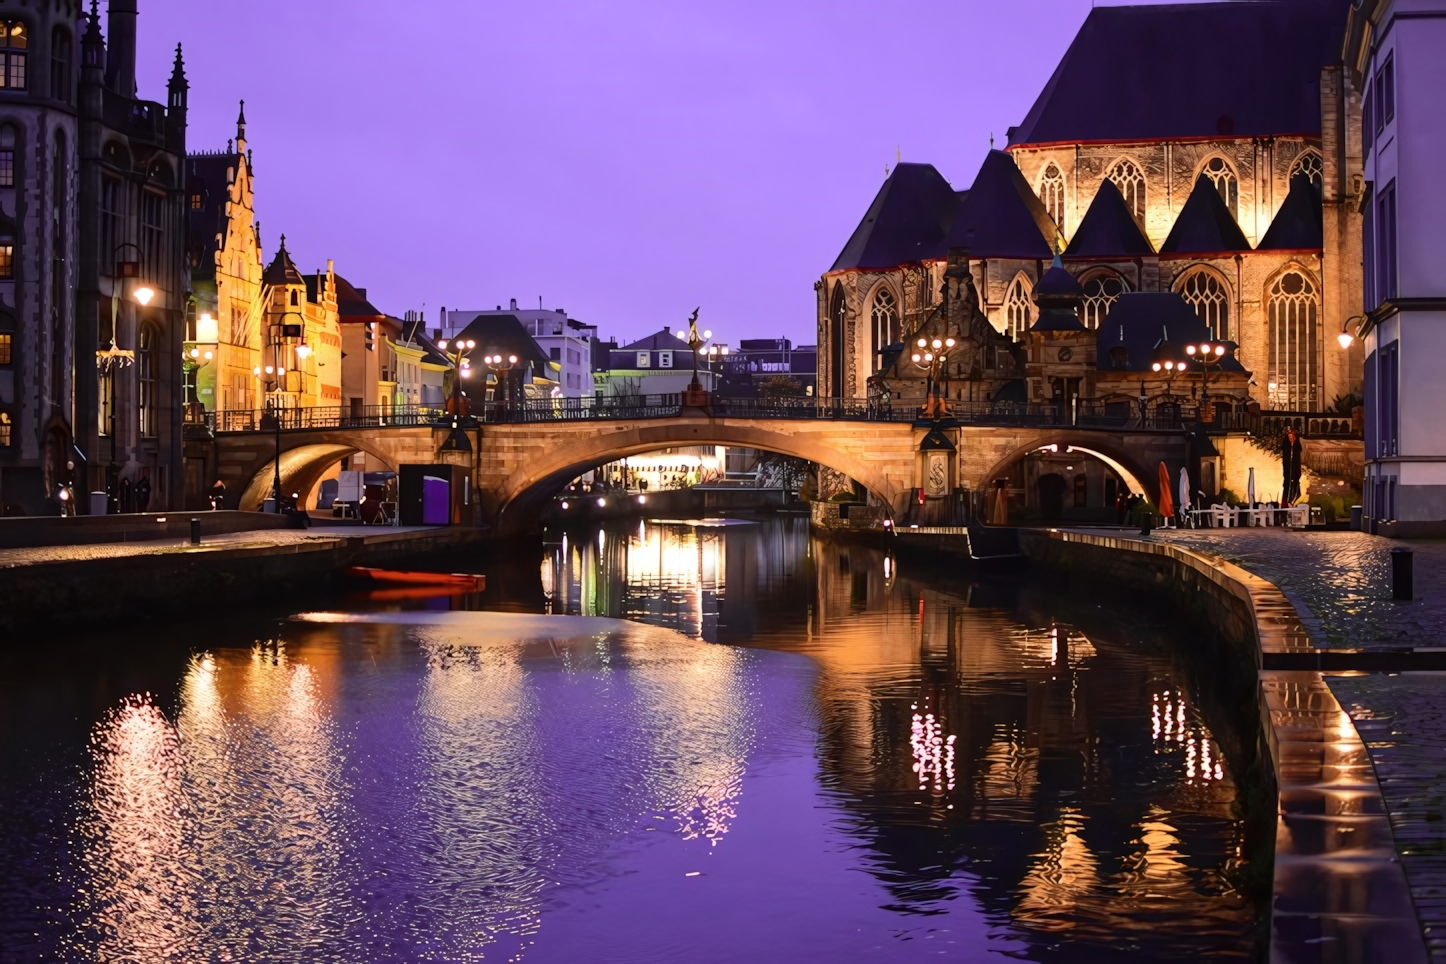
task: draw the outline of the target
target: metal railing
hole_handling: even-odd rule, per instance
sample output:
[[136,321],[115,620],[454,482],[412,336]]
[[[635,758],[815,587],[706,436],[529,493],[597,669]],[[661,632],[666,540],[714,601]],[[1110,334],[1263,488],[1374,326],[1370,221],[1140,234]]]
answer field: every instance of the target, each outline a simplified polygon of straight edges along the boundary
[[[1091,401],[1064,404],[951,401],[948,419],[951,424],[1004,427],[1072,427],[1103,431],[1180,430],[1195,424],[1199,413],[1194,407],[1156,407],[1142,418],[1137,408]],[[449,419],[439,406],[411,406],[323,407],[205,412],[204,424],[215,433],[275,431],[285,430],[419,427]],[[471,409],[471,416],[482,423],[513,424],[665,418],[683,414],[683,396],[675,394],[533,399],[482,402]],[[712,398],[706,409],[711,416],[735,418],[880,422],[912,422],[918,420],[923,398],[876,398],[789,397],[775,398]],[[1305,438],[1358,438],[1350,418],[1322,413],[1217,411],[1213,422],[1205,423],[1208,431],[1262,435],[1280,434],[1290,424]]]

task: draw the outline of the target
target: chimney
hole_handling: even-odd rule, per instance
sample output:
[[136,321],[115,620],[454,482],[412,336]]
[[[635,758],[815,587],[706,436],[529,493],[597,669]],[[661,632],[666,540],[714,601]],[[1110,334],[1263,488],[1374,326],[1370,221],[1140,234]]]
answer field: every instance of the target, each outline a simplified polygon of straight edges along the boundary
[[106,33],[107,49],[107,83],[112,90],[125,98],[134,99],[136,95],[136,34],[137,0],[109,0]]
[[510,310],[517,311],[517,300],[513,297],[510,301]]

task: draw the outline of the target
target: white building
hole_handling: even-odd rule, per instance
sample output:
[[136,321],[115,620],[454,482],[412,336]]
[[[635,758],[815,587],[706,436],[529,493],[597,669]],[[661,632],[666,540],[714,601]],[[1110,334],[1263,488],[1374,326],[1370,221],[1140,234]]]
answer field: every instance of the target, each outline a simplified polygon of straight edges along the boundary
[[441,310],[442,337],[450,339],[478,318],[493,316],[512,316],[518,320],[550,360],[561,367],[554,373],[560,393],[566,397],[592,396],[591,352],[592,341],[596,339],[596,327],[568,317],[564,309],[518,309],[516,299],[512,299],[507,310],[498,305],[494,311],[472,310]]
[[1440,372],[1446,348],[1446,242],[1440,227],[1446,223],[1446,183],[1439,174],[1446,138],[1446,0],[1363,0],[1350,14],[1345,59],[1364,95],[1362,146],[1366,184],[1363,198],[1365,317],[1359,328],[1365,348],[1366,472],[1363,500],[1368,529],[1381,535],[1408,536],[1446,533],[1446,383]]

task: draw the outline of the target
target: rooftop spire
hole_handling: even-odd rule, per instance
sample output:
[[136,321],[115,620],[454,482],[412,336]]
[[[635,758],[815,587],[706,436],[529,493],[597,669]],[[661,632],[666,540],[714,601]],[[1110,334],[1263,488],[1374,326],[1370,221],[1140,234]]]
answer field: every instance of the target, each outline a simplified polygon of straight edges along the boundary
[[82,37],[82,67],[104,70],[106,57],[105,44],[101,29],[98,8],[98,0],[92,0],[85,31]]
[[[241,99],[237,122],[237,134],[236,140],[239,146],[245,143],[246,135],[246,120],[244,112],[244,99]],[[238,150],[243,149],[238,146]]]

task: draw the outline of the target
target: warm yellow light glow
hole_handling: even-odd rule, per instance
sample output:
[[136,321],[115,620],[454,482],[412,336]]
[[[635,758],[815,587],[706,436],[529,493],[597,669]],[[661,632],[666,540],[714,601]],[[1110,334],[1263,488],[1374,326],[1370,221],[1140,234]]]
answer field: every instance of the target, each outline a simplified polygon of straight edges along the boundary
[[134,299],[143,306],[147,306],[154,297],[155,291],[148,287],[142,286],[134,292]]
[[216,343],[219,339],[219,327],[215,319],[208,313],[201,313],[197,319],[196,334],[196,341],[206,343]]
[[448,345],[448,339],[441,339],[436,343],[438,348],[445,351]]
[[296,350],[297,356],[303,360],[308,357],[311,352],[310,345],[302,344],[297,346]]
[[1196,351],[1195,345],[1186,345],[1186,350],[1187,354],[1194,355]]
[[1343,350],[1350,348],[1354,341],[1354,336],[1344,330],[1338,334],[1337,339],[1340,345]]

